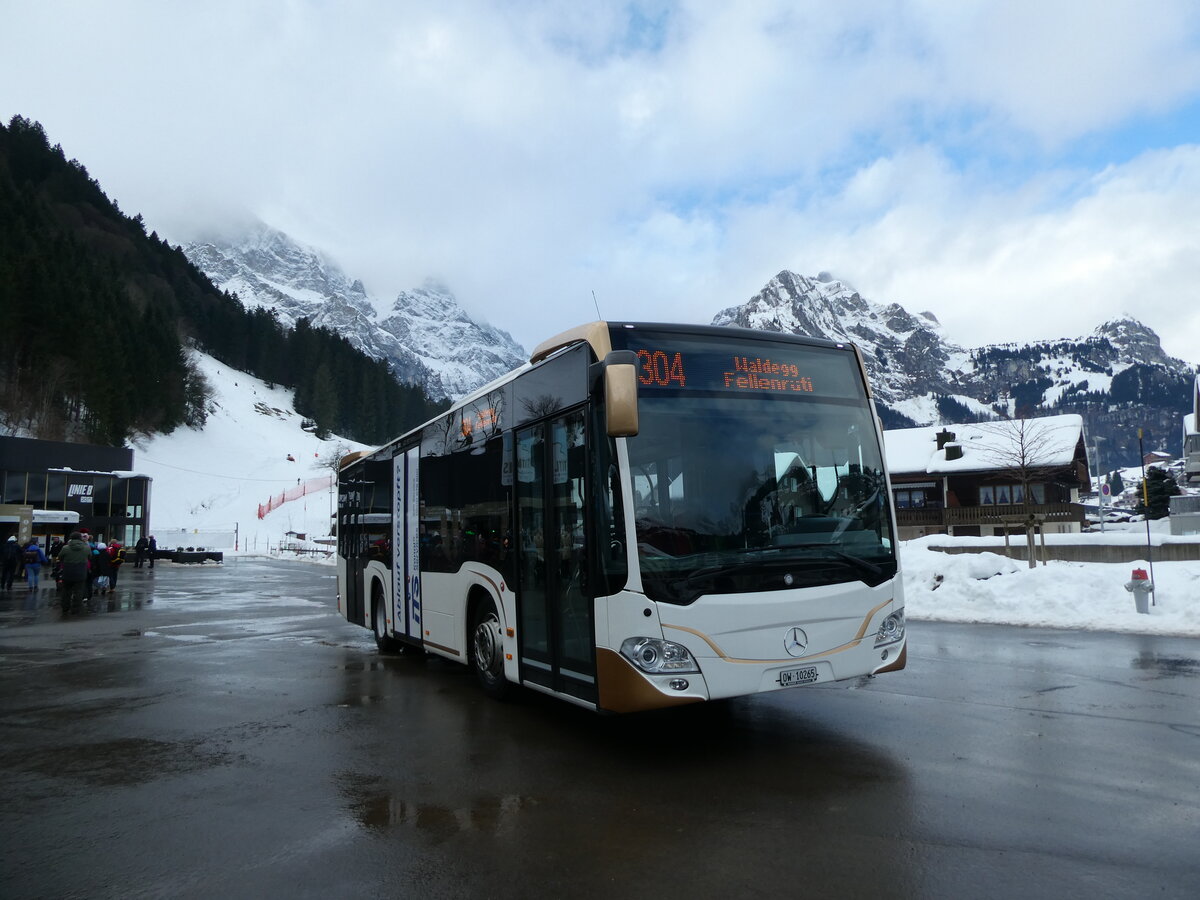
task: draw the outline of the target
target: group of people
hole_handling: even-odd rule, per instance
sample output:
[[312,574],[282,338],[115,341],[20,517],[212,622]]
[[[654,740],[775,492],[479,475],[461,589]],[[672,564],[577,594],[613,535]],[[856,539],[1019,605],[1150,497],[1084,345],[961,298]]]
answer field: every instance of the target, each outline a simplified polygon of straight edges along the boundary
[[[61,607],[63,616],[82,613],[85,600],[90,602],[95,594],[105,594],[115,590],[120,570],[127,560],[125,547],[115,539],[105,543],[84,529],[71,534],[66,542],[57,539],[51,544],[48,555],[35,538],[22,546],[15,536],[10,536],[0,546],[0,590],[10,591],[19,572],[23,576],[30,592],[40,590],[42,566],[51,565],[54,579],[62,588]],[[134,568],[141,568],[147,560],[153,569],[157,545],[154,536],[140,538],[135,546]]]

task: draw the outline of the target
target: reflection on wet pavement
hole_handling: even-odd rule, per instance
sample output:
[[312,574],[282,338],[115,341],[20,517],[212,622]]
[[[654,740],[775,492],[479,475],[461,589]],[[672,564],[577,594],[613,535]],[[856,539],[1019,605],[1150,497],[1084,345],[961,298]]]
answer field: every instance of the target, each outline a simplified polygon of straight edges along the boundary
[[1200,675],[1200,659],[1192,657],[1170,656],[1165,656],[1149,651],[1143,651],[1130,662],[1133,668],[1151,673],[1154,678],[1193,677]]
[[524,809],[538,805],[537,799],[515,795],[477,797],[469,806],[448,807],[396,796],[381,777],[346,772],[341,774],[338,781],[346,799],[349,810],[357,822],[365,828],[376,830],[396,826],[414,829],[437,842],[446,840],[460,833],[476,833],[497,836],[511,833],[520,814]]
[[34,610],[22,610],[22,597],[0,596],[0,830],[15,848],[0,869],[0,897],[461,897],[761,896],[1120,896],[1193,897],[1200,873],[1194,838],[1200,803],[1195,794],[1200,641],[927,623],[914,626],[909,668],[897,676],[628,717],[604,717],[528,691],[500,704],[482,697],[468,669],[438,657],[380,656],[370,632],[339,617],[329,570],[298,564],[228,559],[224,565],[124,574],[113,608],[62,622],[44,590]]

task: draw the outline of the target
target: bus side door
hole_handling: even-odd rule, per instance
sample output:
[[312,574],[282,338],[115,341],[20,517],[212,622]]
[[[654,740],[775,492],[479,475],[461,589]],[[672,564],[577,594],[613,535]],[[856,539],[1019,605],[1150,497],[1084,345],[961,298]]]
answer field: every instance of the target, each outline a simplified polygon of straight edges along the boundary
[[520,430],[516,434],[517,572],[518,633],[522,679],[593,702],[596,698],[593,602],[584,594],[584,576],[587,570],[584,534],[586,465],[585,416],[582,409]]

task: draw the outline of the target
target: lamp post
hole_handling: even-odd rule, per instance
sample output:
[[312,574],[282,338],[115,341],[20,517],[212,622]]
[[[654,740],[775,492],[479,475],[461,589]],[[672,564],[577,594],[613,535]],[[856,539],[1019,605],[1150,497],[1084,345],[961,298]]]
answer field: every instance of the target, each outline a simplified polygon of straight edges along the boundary
[[1139,427],[1138,432],[1140,462],[1142,477],[1142,486],[1144,517],[1146,526],[1147,548],[1147,558],[1149,563],[1151,590],[1151,604],[1156,606],[1156,599],[1154,589],[1154,579],[1148,496],[1148,487],[1146,479],[1145,458],[1143,443],[1143,429]]

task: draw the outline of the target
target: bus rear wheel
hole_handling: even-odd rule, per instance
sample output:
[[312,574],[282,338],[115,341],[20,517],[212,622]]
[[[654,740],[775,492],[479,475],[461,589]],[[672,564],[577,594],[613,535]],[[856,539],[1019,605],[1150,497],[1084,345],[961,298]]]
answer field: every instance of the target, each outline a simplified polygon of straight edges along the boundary
[[372,618],[373,632],[379,653],[392,654],[399,652],[400,648],[400,642],[388,635],[382,598],[376,594],[372,603]]
[[471,645],[471,667],[485,694],[496,699],[502,699],[508,692],[509,684],[504,675],[502,634],[499,619],[494,605],[490,600],[479,604],[473,622]]

